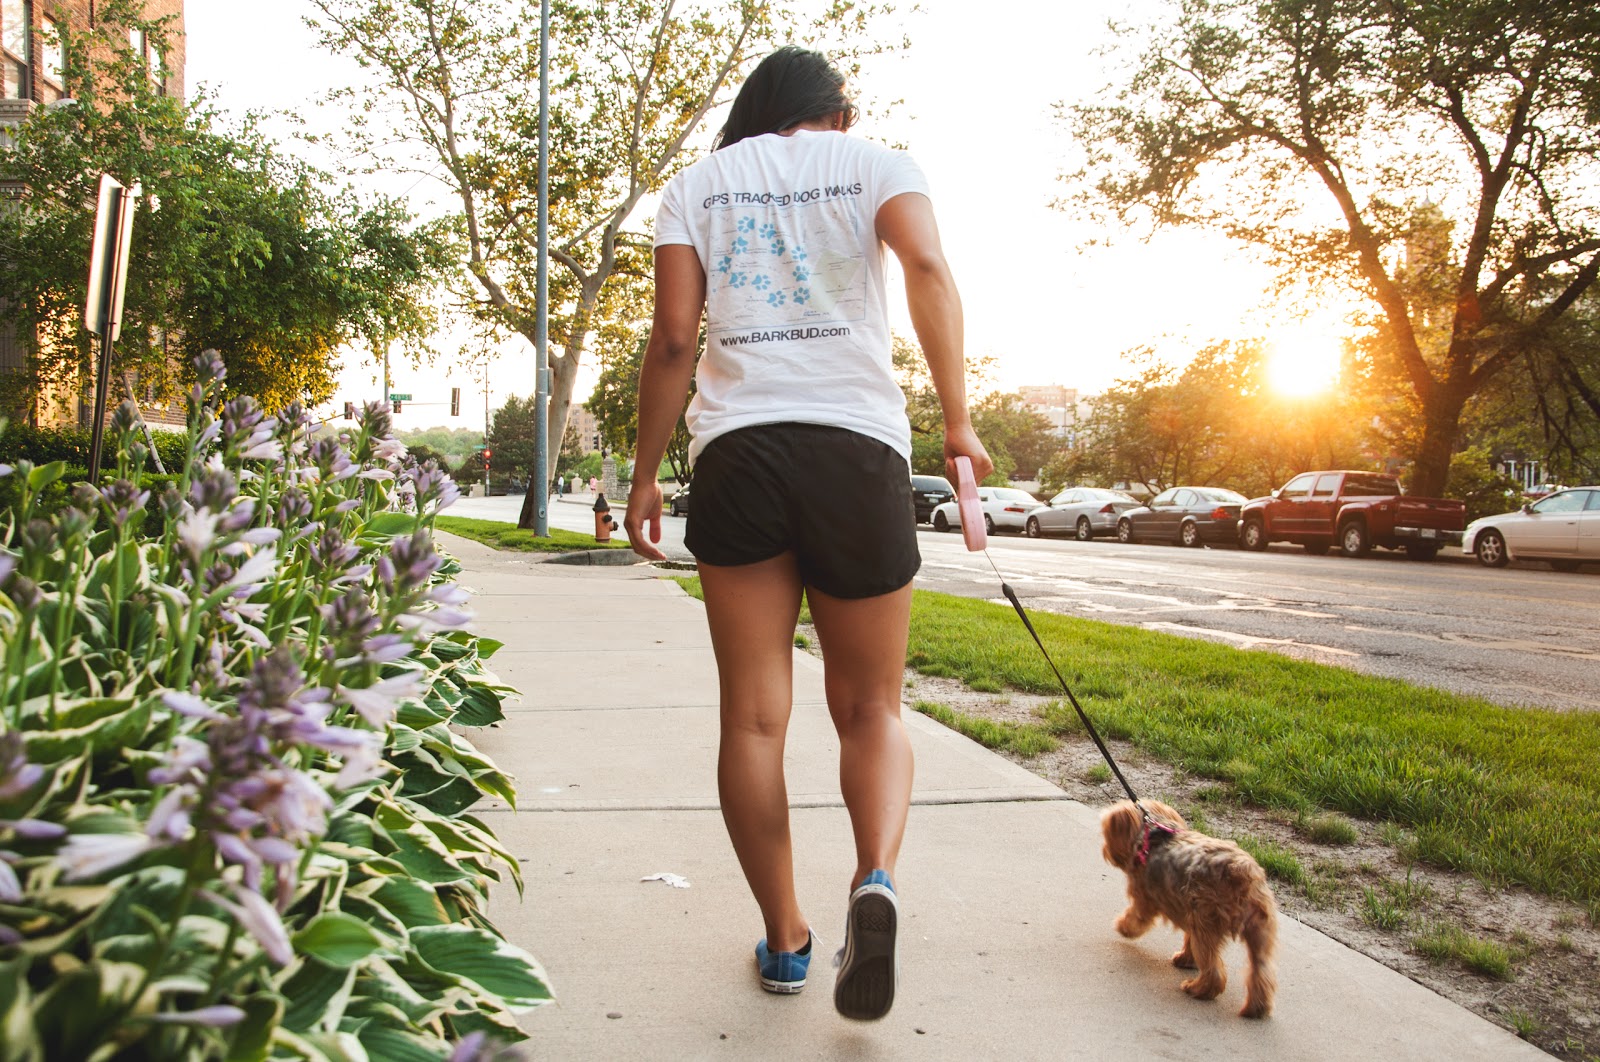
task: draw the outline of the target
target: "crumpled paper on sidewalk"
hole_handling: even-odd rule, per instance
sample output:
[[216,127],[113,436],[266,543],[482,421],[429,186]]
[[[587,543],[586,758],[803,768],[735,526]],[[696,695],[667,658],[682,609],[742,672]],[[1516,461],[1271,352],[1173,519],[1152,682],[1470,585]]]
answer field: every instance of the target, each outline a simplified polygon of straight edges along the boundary
[[667,872],[659,872],[641,878],[640,882],[661,881],[675,888],[688,889],[691,885],[688,879],[678,874]]

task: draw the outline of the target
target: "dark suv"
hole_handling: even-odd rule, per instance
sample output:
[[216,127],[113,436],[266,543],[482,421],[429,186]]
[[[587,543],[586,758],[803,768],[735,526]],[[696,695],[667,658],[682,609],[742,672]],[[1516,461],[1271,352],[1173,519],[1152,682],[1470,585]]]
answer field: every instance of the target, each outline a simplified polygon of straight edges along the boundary
[[911,478],[916,520],[919,524],[928,521],[935,506],[954,500],[954,490],[948,480],[941,476],[913,475]]

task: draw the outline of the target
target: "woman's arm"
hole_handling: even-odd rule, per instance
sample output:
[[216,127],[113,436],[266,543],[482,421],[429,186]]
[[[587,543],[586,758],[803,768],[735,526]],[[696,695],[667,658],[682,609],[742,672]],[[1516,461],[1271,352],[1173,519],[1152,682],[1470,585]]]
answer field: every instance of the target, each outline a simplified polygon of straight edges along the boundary
[[981,483],[993,470],[992,462],[972,427],[965,394],[964,367],[964,328],[961,301],[942,250],[932,207],[927,197],[919,193],[905,193],[890,198],[879,210],[876,219],[877,236],[895,252],[902,266],[912,324],[926,359],[942,409],[945,431],[945,454],[948,477],[955,481],[954,458],[963,455],[971,458],[975,480]]
[[[686,245],[663,245],[655,250],[655,295],[653,321],[638,381],[638,423],[634,472],[624,523],[631,549],[650,560],[662,560],[665,555],[652,544],[659,542],[662,498],[656,476],[676,421],[682,413],[699,352],[699,331],[706,293],[705,274],[694,247]],[[642,529],[649,525],[648,542]]]

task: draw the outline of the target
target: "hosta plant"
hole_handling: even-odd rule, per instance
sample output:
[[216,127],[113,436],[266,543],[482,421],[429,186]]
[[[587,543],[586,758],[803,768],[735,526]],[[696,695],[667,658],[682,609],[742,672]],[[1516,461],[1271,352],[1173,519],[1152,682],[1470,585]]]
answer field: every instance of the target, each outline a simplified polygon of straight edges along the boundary
[[0,466],[17,499],[0,524],[0,1060],[249,1059],[487,1059],[522,1037],[512,1015],[550,997],[537,961],[503,938],[483,914],[490,881],[521,882],[517,863],[471,808],[486,797],[514,802],[511,783],[461,732],[501,721],[502,687],[484,665],[498,644],[468,633],[456,564],[433,547],[433,517],[458,496],[454,483],[431,462],[419,466],[391,436],[388,411],[373,405],[346,434],[321,429],[294,405],[269,417],[248,396],[221,401],[222,364],[202,355],[190,401],[187,462],[159,492],[139,487],[146,455],[131,404],[114,415],[107,440],[117,466],[100,484],[81,483],[48,515],[35,503],[65,472],[62,464]]

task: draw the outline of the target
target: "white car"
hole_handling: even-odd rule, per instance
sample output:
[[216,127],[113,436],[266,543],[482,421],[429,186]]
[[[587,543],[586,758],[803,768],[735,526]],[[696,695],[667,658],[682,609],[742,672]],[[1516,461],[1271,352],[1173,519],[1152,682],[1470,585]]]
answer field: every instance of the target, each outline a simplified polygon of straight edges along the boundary
[[[1036,508],[1039,503],[1030,493],[1019,489],[999,487],[978,487],[977,493],[984,515],[986,531],[992,533],[999,529],[1022,531],[1027,513]],[[961,528],[961,521],[958,502],[952,501],[936,506],[932,511],[931,522],[935,530],[943,532]]]
[[1546,560],[1558,571],[1575,571],[1585,562],[1600,563],[1600,485],[1558,491],[1523,507],[1521,511],[1482,518],[1470,523],[1463,534],[1463,552],[1475,555],[1485,566],[1502,567],[1514,559]]

